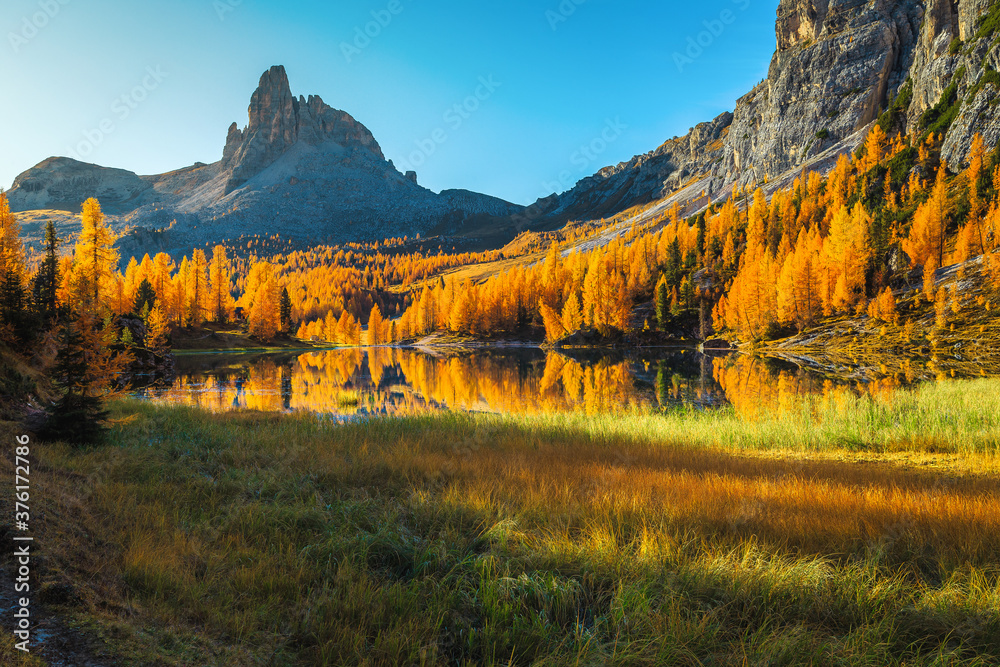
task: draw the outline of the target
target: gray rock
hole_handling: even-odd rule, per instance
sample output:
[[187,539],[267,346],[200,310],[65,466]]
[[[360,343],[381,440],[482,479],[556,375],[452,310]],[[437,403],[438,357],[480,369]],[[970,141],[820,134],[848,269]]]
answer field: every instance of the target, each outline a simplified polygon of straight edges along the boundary
[[279,234],[306,242],[366,241],[392,236],[457,232],[468,228],[552,229],[567,221],[609,217],[634,206],[655,202],[659,212],[676,202],[686,216],[729,197],[735,186],[786,187],[806,171],[829,172],[841,154],[856,150],[873,123],[908,82],[912,84],[912,99],[898,122],[912,136],[923,132],[922,118],[954,83],[956,101],[955,118],[945,134],[942,154],[954,171],[966,165],[973,136],[981,132],[989,149],[1000,143],[999,90],[983,79],[1000,67],[1000,46],[991,34],[976,39],[981,19],[995,0],[780,0],[775,26],[776,44],[767,79],[737,101],[735,109],[626,162],[602,169],[566,192],[545,197],[526,209],[487,196],[461,191],[433,193],[417,185],[416,174],[402,174],[385,158],[371,133],[347,113],[330,108],[318,97],[293,97],[284,68],[275,67],[264,74],[250,104],[246,129],[231,125],[220,162],[147,177],[61,159],[48,160],[20,176],[9,196],[15,210],[74,207],[89,196],[98,196],[109,210],[119,213],[117,224],[135,228],[122,249],[188,252],[192,246],[255,234]]
[[49,209],[79,212],[82,202],[91,197],[98,197],[106,211],[114,213],[134,210],[142,205],[158,201],[159,197],[150,182],[129,171],[102,167],[67,158],[52,157],[42,162],[17,177],[8,195],[12,211],[23,211]]
[[283,67],[273,67],[262,76],[248,108],[248,125],[242,130],[235,122],[229,127],[221,161],[210,165],[201,164],[161,175],[139,176],[129,171],[108,169],[63,158],[51,158],[19,176],[9,197],[15,211],[58,209],[77,212],[85,198],[98,196],[114,227],[129,231],[119,243],[124,258],[163,251],[178,255],[190,253],[192,248],[237,239],[246,235],[278,235],[303,243],[362,241],[461,230],[466,223],[482,226],[520,212],[523,207],[473,192],[453,190],[436,194],[418,185],[415,173],[403,175],[386,159],[372,133],[347,113],[327,106],[319,96],[294,98]]
[[343,147],[363,149],[384,160],[381,149],[370,131],[345,112],[331,108],[318,96],[296,98],[292,95],[285,69],[277,65],[262,75],[258,88],[252,96],[249,108],[249,125],[241,132],[235,124],[230,128],[221,167],[232,172],[225,186],[225,194],[232,192],[265,169],[299,142],[314,147],[329,141]]
[[[966,71],[958,89],[962,105],[944,140],[943,155],[955,171],[966,164],[974,133],[982,133],[989,149],[1000,141],[1000,117],[993,103],[1000,91],[986,83],[973,99],[965,99],[986,71],[984,65],[1000,70],[1000,45],[992,43],[994,35],[974,41],[980,19],[993,3],[989,0],[781,0],[777,11],[776,47],[767,79],[738,100],[734,112],[697,127],[688,136],[669,141],[655,151],[601,171],[552,200],[541,200],[534,206],[545,212],[535,224],[589,217],[609,216],[628,208],[668,197],[682,204],[687,215],[728,197],[735,186],[757,186],[766,182],[788,184],[806,169],[826,173],[835,165],[837,155],[856,150],[869,128],[909,79],[913,93],[904,123],[907,133],[920,134],[922,114],[936,105],[959,71]],[[957,53],[952,53],[955,38],[966,40]]]

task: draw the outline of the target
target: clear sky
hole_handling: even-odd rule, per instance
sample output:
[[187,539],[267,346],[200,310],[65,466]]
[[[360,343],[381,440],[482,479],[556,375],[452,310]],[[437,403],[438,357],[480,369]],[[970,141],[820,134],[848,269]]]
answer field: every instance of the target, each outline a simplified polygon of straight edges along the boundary
[[220,158],[230,122],[246,125],[248,101],[262,72],[273,64],[285,65],[295,95],[319,94],[332,107],[348,111],[374,133],[388,159],[416,168],[421,183],[435,191],[462,187],[526,204],[555,190],[562,191],[605,166],[626,160],[734,107],[735,100],[764,78],[775,46],[774,21],[777,0],[713,0],[694,2],[639,0],[298,0],[3,0],[0,52],[3,94],[0,109],[0,186],[10,187],[16,175],[53,154],[150,175]]

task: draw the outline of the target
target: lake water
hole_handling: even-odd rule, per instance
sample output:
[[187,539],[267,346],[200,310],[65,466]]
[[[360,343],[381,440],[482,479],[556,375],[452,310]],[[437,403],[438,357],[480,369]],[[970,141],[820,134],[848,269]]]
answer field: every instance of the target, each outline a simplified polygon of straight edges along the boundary
[[446,410],[528,413],[568,411],[594,412],[638,408],[652,409],[685,406],[709,409],[730,405],[745,413],[774,408],[806,395],[890,391],[906,380],[889,377],[873,382],[831,381],[787,363],[757,359],[739,354],[708,356],[683,348],[627,352],[585,351],[554,353],[532,348],[499,348],[467,352],[429,353],[410,349],[374,348],[270,354],[186,355],[177,357],[177,378],[170,386],[147,387],[135,392],[135,396],[167,404],[196,406],[215,411],[250,409],[266,411],[309,411],[346,417],[380,414],[401,415]]

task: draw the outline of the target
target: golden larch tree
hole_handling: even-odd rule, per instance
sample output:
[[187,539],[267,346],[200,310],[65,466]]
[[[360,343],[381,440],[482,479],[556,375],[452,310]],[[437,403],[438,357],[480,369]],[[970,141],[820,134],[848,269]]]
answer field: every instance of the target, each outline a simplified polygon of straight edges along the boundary
[[105,223],[105,218],[97,199],[91,197],[83,205],[81,232],[74,251],[73,271],[75,282],[74,297],[78,308],[104,312],[108,306],[101,298],[115,274],[120,255],[113,245],[117,239],[115,234]]
[[206,305],[209,301],[208,277],[207,273],[208,265],[205,253],[200,249],[195,249],[188,267],[187,284],[188,308],[188,320],[192,326],[199,326],[205,321]]
[[368,346],[378,346],[386,343],[386,323],[378,305],[377,304],[372,307],[368,322]]
[[946,182],[947,165],[943,161],[938,170],[936,180],[929,199],[916,210],[908,237],[902,242],[903,250],[909,255],[914,266],[924,265],[933,256],[939,267],[943,264],[949,206]]
[[217,244],[213,249],[212,258],[209,269],[209,294],[210,314],[216,323],[227,323],[235,304],[231,290],[231,270],[225,247]]
[[26,257],[20,234],[21,230],[17,218],[11,211],[7,195],[0,190],[0,302],[0,307],[4,311],[22,310],[25,306],[27,277]]

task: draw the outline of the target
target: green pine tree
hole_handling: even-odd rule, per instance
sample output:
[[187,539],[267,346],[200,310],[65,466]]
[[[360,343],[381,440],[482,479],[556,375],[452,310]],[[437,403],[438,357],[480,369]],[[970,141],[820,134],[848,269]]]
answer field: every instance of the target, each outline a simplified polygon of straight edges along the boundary
[[20,331],[24,326],[26,312],[26,293],[20,275],[14,270],[6,270],[0,277],[0,323],[10,324],[16,331]]
[[59,242],[53,222],[49,220],[46,226],[45,241],[45,257],[34,279],[32,287],[32,295],[36,312],[47,324],[58,315],[57,292],[59,284],[59,270],[57,253]]
[[59,338],[60,345],[52,375],[55,382],[64,393],[50,410],[48,421],[39,435],[44,440],[65,442],[78,446],[99,444],[107,433],[103,423],[109,414],[104,410],[102,398],[88,393],[88,380],[89,368],[83,344],[83,338],[77,329],[76,322],[70,321],[62,328]]
[[292,313],[292,303],[287,288],[283,288],[280,297],[280,314],[281,330],[284,332],[290,332],[292,327],[291,315]]
[[657,285],[656,291],[655,308],[658,327],[661,331],[665,329],[666,324],[670,317],[670,292],[665,277],[661,277]]
[[706,215],[704,212],[697,217],[697,231],[696,248],[698,256],[702,256],[705,254],[706,246],[706,236],[707,232]]
[[137,289],[133,307],[133,313],[140,314],[145,311],[147,313],[155,307],[157,298],[156,293],[153,286],[147,278],[144,278]]

